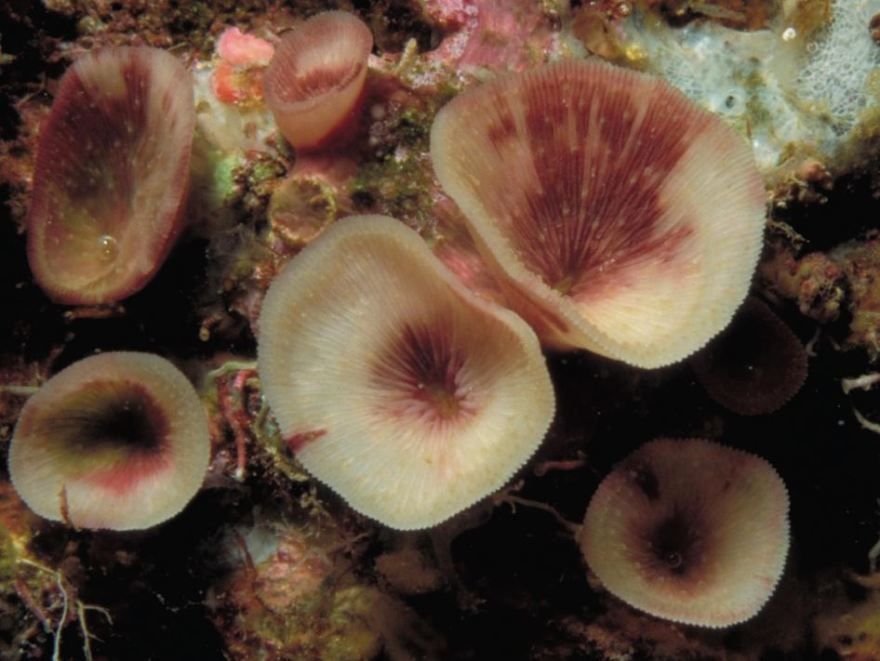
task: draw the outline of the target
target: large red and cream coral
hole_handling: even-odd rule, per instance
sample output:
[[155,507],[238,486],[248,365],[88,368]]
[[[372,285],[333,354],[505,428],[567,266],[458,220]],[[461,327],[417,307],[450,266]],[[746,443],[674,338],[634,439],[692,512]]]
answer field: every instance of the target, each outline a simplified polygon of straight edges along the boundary
[[764,190],[749,147],[736,133],[659,79],[601,64],[568,61],[521,74],[504,76],[460,95],[441,110],[432,128],[431,150],[435,171],[443,187],[459,205],[480,252],[501,283],[512,307],[531,323],[547,346],[564,349],[583,348],[642,367],[657,367],[680,360],[696,350],[727,325],[746,293],[758,258],[765,218]]

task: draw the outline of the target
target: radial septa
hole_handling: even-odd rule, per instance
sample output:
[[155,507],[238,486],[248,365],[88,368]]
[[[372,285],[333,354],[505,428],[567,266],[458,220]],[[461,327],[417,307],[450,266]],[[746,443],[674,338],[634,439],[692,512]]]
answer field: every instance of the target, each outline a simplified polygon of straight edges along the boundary
[[546,344],[563,348],[586,348],[641,366],[655,366],[678,360],[698,348],[722,328],[746,293],[758,254],[765,219],[762,183],[747,146],[723,124],[659,80],[602,65],[568,61],[525,74],[503,78],[460,95],[440,111],[432,130],[431,149],[436,173],[445,190],[460,206],[484,258],[500,275],[515,308],[534,324]]
[[788,549],[788,496],[783,482],[771,466],[756,456],[699,439],[675,441],[662,439],[646,444],[628,457],[605,478],[591,500],[579,539],[587,563],[611,593],[633,606],[655,616],[694,625],[713,627],[729,626],[748,619],[758,612],[772,593],[782,573]]
[[386,216],[340,220],[291,262],[270,287],[261,315],[258,359],[264,391],[283,432],[307,469],[342,495],[354,508],[390,526],[405,529],[432,526],[500,487],[538,446],[553,414],[553,393],[535,335],[516,315],[472,295],[441,266],[418,235]]
[[798,337],[758,298],[749,298],[737,314],[730,326],[701,352],[691,359],[691,364],[700,382],[712,398],[726,408],[742,415],[760,415],[774,412],[794,397],[803,385],[808,371],[807,353]]
[[153,355],[128,352],[109,352],[78,361],[53,377],[27,403],[20,415],[10,448],[9,465],[13,485],[31,509],[43,517],[86,528],[137,529],[155,525],[179,512],[200,487],[207,466],[210,447],[206,414],[196,393],[184,376],[166,360]]
[[30,265],[38,283],[54,300],[74,304],[99,304],[115,302],[139,290],[157,271],[181,229],[189,176],[189,164],[194,121],[193,95],[188,73],[174,57],[157,49],[145,48],[110,48],[83,56],[63,76],[49,117],[41,133],[34,176],[34,188],[28,219],[28,250]]
[[267,104],[274,116],[282,134],[296,149],[312,149],[320,147],[344,131],[360,99],[367,73],[367,61],[373,42],[369,28],[354,15],[340,11],[331,11],[316,15],[284,35],[266,72],[264,79],[264,92]]

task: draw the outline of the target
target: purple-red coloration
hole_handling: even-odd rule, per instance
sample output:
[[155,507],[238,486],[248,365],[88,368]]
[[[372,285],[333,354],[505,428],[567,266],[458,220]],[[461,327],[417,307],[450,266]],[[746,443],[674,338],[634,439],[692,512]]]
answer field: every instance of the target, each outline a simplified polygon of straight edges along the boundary
[[294,434],[284,439],[284,443],[291,452],[296,453],[308,444],[326,435],[327,431],[326,429],[318,429],[316,430],[311,430]]
[[406,325],[395,342],[391,344],[385,354],[373,367],[373,378],[375,387],[387,393],[387,401],[383,402],[383,410],[396,417],[411,416],[432,426],[473,414],[475,404],[469,401],[463,382],[463,373],[466,357],[461,348],[454,346],[449,328],[440,323],[433,327]]
[[154,479],[161,473],[169,468],[170,464],[168,457],[161,454],[144,454],[133,456],[117,466],[113,466],[93,472],[83,477],[83,481],[87,482],[107,492],[110,497],[117,497],[128,493],[142,481]]
[[[643,139],[650,140],[650,149],[632,150],[633,131],[644,119],[644,102],[634,98],[630,90],[621,84],[603,87],[603,104],[618,111],[603,113],[598,135],[593,135],[596,109],[587,101],[583,112],[573,113],[574,126],[567,125],[569,111],[564,103],[545,103],[543,98],[552,93],[540,79],[528,79],[522,93],[526,108],[523,136],[517,133],[509,101],[496,89],[495,101],[500,109],[498,121],[487,128],[489,140],[500,153],[509,140],[523,140],[532,157],[538,185],[522,191],[522,198],[498,208],[512,242],[525,265],[553,289],[584,303],[594,296],[608,295],[607,289],[624,285],[619,279],[635,263],[647,259],[667,263],[672,268],[682,245],[693,232],[692,219],[682,218],[674,227],[659,228],[663,210],[661,196],[663,175],[673,170],[690,144],[682,139],[676,117],[661,113],[654,115]],[[696,135],[709,120],[708,114],[689,129]],[[590,151],[595,142],[602,146],[598,153]],[[596,185],[583,186],[585,182],[595,181],[601,176]]]
[[12,484],[31,509],[41,516],[83,528],[125,530],[148,528],[178,513],[200,487],[209,461],[210,443],[207,417],[198,395],[185,376],[169,362],[155,355],[130,352],[108,352],[94,355],[70,365],[47,381],[22,409],[9,450],[9,471]]
[[431,153],[436,175],[448,195],[458,204],[477,249],[497,279],[508,304],[533,326],[547,347],[587,349],[643,367],[657,367],[686,357],[722,328],[745,293],[758,256],[765,216],[762,183],[748,146],[726,126],[659,79],[603,65],[568,60],[519,75],[504,76],[461,94],[439,111],[432,128]]

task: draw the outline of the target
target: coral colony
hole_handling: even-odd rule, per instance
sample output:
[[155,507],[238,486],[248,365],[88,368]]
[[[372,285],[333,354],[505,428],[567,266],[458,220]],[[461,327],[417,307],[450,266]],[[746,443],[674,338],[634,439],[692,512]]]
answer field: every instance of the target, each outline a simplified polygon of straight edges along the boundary
[[[766,221],[787,190],[816,191],[837,158],[842,172],[870,158],[857,147],[877,141],[875,6],[864,0],[794,0],[777,3],[660,1],[559,3],[417,2],[443,38],[424,54],[415,40],[393,47],[388,25],[339,10],[224,27],[211,58],[143,45],[108,45],[81,53],[59,81],[36,143],[25,228],[32,279],[49,300],[99,328],[160,287],[178,287],[173,254],[200,240],[205,290],[187,300],[202,316],[198,336],[207,348],[225,336],[238,355],[190,356],[145,336],[166,356],[96,344],[68,354],[34,393],[3,363],[0,410],[16,421],[7,450],[9,482],[28,509],[56,526],[30,520],[11,492],[0,492],[0,541],[14,568],[0,564],[0,579],[15,585],[23,607],[39,611],[56,659],[70,622],[78,621],[85,659],[92,657],[87,578],[39,555],[37,538],[94,539],[95,554],[128,538],[100,530],[162,535],[174,516],[220,507],[229,519],[215,524],[202,599],[227,654],[239,658],[441,658],[448,643],[430,618],[405,605],[405,596],[450,590],[460,607],[481,608],[452,561],[451,540],[507,503],[563,523],[569,557],[580,549],[580,596],[590,607],[559,622],[588,658],[723,658],[732,639],[706,638],[706,628],[775,627],[771,596],[784,588],[789,546],[789,466],[772,467],[754,434],[774,436],[781,426],[759,426],[795,399],[808,376],[810,351],[786,322],[784,299],[795,298],[806,316],[837,318],[833,288],[843,277],[861,278],[850,343],[871,348],[865,312],[875,301],[864,273],[880,262],[859,243],[807,263],[790,248],[808,240]],[[582,361],[639,383],[685,373],[692,398],[718,408],[713,422],[688,405],[616,440],[602,435],[601,400],[645,411],[658,397],[600,393],[595,378],[574,383],[564,375]],[[524,468],[585,476],[565,517],[545,498],[518,495],[530,478]],[[785,628],[766,645],[803,652],[810,636]],[[598,421],[567,438],[572,396]],[[863,593],[876,596],[880,581],[872,574],[857,577]],[[352,568],[367,553],[378,555],[372,573]],[[761,639],[740,648],[744,659],[760,656]],[[17,654],[42,644],[21,633]],[[828,610],[845,618],[847,604],[841,595]],[[840,628],[821,620],[812,640]],[[880,627],[876,615],[858,620],[867,632]],[[845,392],[880,382],[869,373]],[[757,264],[772,286],[755,288]],[[546,647],[541,658],[574,658]],[[856,410],[866,430],[880,428]]]

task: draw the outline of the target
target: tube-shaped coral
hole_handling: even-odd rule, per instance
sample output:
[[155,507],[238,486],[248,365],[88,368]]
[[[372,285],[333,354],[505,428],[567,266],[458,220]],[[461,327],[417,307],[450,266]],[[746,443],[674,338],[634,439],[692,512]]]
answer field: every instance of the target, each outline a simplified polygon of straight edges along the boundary
[[264,82],[264,96],[283,136],[298,150],[316,149],[338,138],[348,126],[359,104],[367,72],[367,60],[373,44],[373,38],[368,27],[354,15],[340,11],[329,11],[317,15],[297,26],[283,36],[265,73]]
[[657,367],[682,359],[703,345],[727,324],[747,292],[761,244],[765,213],[762,182],[747,144],[717,118],[700,109],[661,80],[606,65],[570,61],[499,79],[463,93],[437,114],[431,133],[431,152],[436,173],[442,185],[460,207],[481,254],[502,284],[513,308],[531,323],[547,346],[564,349],[583,348],[642,367]]
[[784,568],[789,543],[788,496],[782,479],[766,461],[750,454],[701,439],[677,440],[659,439],[646,444],[627,457],[602,482],[590,502],[580,534],[580,545],[588,565],[611,593],[636,608],[665,619],[708,627],[725,627],[741,622],[756,614],[772,594]]
[[208,464],[210,448],[207,415],[194,389],[185,376],[163,357],[133,352],[109,352],[84,359],[55,374],[25,405],[20,415],[9,450],[9,471],[15,489],[34,512],[51,520],[64,521],[78,527],[123,530],[149,528],[177,514],[200,488]]
[[501,487],[538,447],[554,413],[553,389],[536,336],[518,316],[469,292],[435,259],[422,238],[399,222],[379,215],[339,220],[291,261],[271,285],[261,312],[258,361],[263,390],[288,444],[306,468],[345,498],[353,508],[393,528],[412,529],[433,526]]
[[158,270],[182,228],[189,173],[190,154],[195,119],[192,87],[188,73],[172,55],[152,47],[108,48],[81,57],[63,76],[47,122],[40,136],[28,222],[28,258],[37,283],[55,301],[72,304],[101,304],[117,302],[142,288]]

